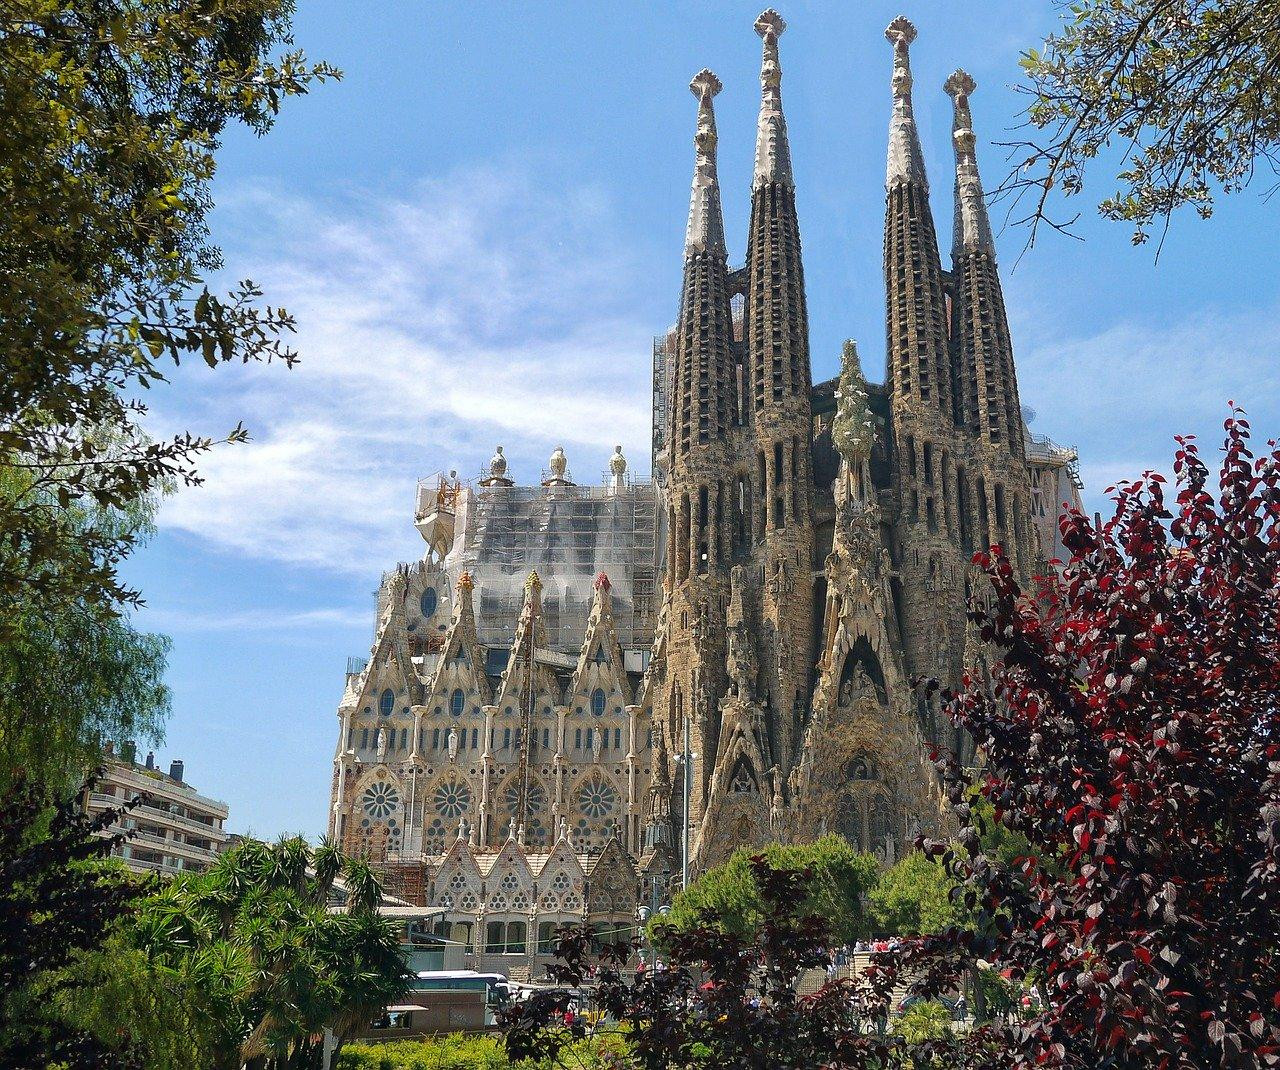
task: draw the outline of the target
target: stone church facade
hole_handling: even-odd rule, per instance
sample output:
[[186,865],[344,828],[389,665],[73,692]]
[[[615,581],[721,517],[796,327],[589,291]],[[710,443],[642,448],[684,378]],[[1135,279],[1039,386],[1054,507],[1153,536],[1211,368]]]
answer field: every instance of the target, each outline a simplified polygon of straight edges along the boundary
[[884,246],[887,364],[883,386],[865,382],[853,343],[847,343],[838,379],[812,384],[799,221],[781,89],[781,17],[768,10],[754,24],[763,44],[760,106],[745,265],[729,263],[716,168],[715,74],[703,70],[690,83],[697,103],[694,170],[678,321],[655,346],[653,479],[632,480],[620,447],[600,485],[575,483],[559,446],[539,480],[518,484],[501,447],[479,479],[439,475],[420,483],[415,522],[428,546],[423,558],[383,576],[372,655],[348,664],[333,771],[330,834],[347,849],[381,864],[398,894],[447,908],[473,945],[536,948],[540,926],[567,913],[614,925],[665,899],[679,873],[686,828],[693,872],[724,860],[737,846],[839,833],[890,862],[919,828],[942,828],[946,821],[926,747],[938,743],[971,758],[970,749],[911,682],[923,676],[952,682],[986,655],[965,620],[966,599],[982,595],[972,553],[998,542],[1025,578],[1055,557],[1059,510],[1079,503],[1074,452],[1030,434],[1024,422],[995,252],[975,156],[970,77],[959,70],[943,86],[954,103],[955,207],[951,265],[942,267],[912,103],[911,23],[898,17],[886,31],[893,53]]

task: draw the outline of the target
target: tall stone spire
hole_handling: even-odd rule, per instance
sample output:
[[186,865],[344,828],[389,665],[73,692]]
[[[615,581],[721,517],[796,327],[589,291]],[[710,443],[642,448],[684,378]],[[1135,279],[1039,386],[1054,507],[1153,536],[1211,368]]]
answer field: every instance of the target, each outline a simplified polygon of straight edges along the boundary
[[892,76],[893,110],[890,126],[888,160],[886,182],[890,187],[899,182],[914,182],[919,184],[927,194],[928,186],[920,143],[914,117],[911,92],[912,78],[909,61],[909,47],[918,34],[915,26],[904,16],[897,16],[887,28],[884,34],[894,47],[893,72]]
[[758,122],[753,189],[772,182],[793,185],[791,162],[785,119],[781,101],[781,70],[778,54],[778,39],[785,30],[787,24],[775,10],[767,9],[756,20],[754,26],[757,33],[763,40],[763,54],[761,74],[762,98]]
[[717,169],[717,134],[712,99],[722,90],[722,83],[711,70],[703,69],[691,80],[690,89],[699,101],[697,127],[694,140],[696,155],[685,249],[686,256],[695,251],[725,254],[726,250]]
[[955,201],[955,219],[953,235],[953,259],[958,259],[966,251],[984,250],[995,260],[995,250],[976,159],[975,139],[969,102],[969,97],[976,87],[975,79],[959,68],[944,82],[944,90],[954,99],[953,140],[956,164]]
[[766,9],[754,24],[763,41],[762,91],[747,254],[748,279],[745,297],[746,393],[751,409],[751,435],[756,456],[747,471],[753,471],[755,510],[751,521],[755,573],[768,579],[760,600],[760,626],[746,622],[756,645],[755,657],[764,670],[763,693],[768,696],[770,724],[758,748],[790,762],[811,691],[810,670],[814,663],[811,567],[814,539],[812,508],[811,443],[812,429],[810,353],[801,242],[785,122],[781,106],[778,40],[786,25],[776,11]]
[[734,423],[734,373],[730,347],[732,332],[728,287],[727,257],[716,165],[716,129],[712,101],[723,85],[711,71],[704,69],[691,80],[690,89],[699,100],[695,140],[696,160],[686,238],[684,276],[677,336],[676,368],[672,394],[671,451],[673,470],[688,458],[690,449],[721,441]]
[[887,382],[892,385],[895,400],[913,410],[913,415],[934,426],[920,429],[930,433],[947,429],[953,422],[950,357],[948,352],[945,303],[936,234],[928,200],[928,186],[912,108],[908,45],[917,37],[914,25],[901,15],[892,21],[884,33],[893,46],[893,112],[889,127],[885,247],[885,271],[887,298]]
[[957,287],[959,361],[957,395],[961,399],[964,423],[979,435],[985,443],[1005,449],[1020,461],[1026,455],[1011,341],[996,260],[994,244],[976,160],[975,139],[968,98],[977,86],[971,76],[959,69],[943,84],[954,103],[953,135],[956,166],[956,198],[952,265]]

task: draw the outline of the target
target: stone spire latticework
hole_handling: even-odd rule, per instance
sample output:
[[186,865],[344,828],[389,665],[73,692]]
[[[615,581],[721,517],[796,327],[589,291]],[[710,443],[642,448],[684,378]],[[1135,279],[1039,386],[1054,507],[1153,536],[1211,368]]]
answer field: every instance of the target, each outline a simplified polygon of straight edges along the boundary
[[956,172],[953,272],[956,280],[958,312],[958,391],[965,423],[988,445],[1002,447],[1020,461],[1026,455],[1011,341],[989,220],[977,165],[974,134],[969,99],[977,84],[964,70],[956,70],[943,85],[954,104],[953,135]]
[[928,421],[940,430],[951,424],[952,412],[950,355],[947,350],[946,309],[936,235],[928,198],[928,186],[912,108],[909,44],[917,37],[914,25],[901,15],[890,23],[884,34],[893,46],[893,112],[889,129],[885,247],[885,266],[887,301],[887,382],[892,384],[896,399],[901,399],[917,418],[936,413]]

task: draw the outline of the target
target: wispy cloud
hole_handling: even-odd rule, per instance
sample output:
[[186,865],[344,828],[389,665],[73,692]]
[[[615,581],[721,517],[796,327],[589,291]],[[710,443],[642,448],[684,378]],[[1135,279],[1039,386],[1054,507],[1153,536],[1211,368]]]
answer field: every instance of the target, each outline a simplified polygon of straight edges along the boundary
[[653,329],[627,303],[637,274],[604,200],[586,189],[550,199],[519,178],[476,171],[425,184],[403,201],[355,195],[337,203],[318,203],[263,189],[244,190],[222,201],[238,272],[262,284],[272,304],[285,305],[298,318],[301,362],[291,373],[279,368],[228,369],[202,381],[197,400],[157,414],[163,425],[223,429],[244,418],[254,435],[251,444],[218,451],[201,465],[207,484],[167,501],[160,522],[237,554],[364,574],[421,550],[411,525],[414,480],[441,467],[472,475],[502,441],[518,478],[535,476],[553,445],[563,442],[582,479],[592,478],[619,441],[646,468],[649,379],[646,348]]
[[1098,506],[1104,489],[1122,479],[1136,478],[1149,467],[1171,475],[1174,434],[1199,434],[1207,460],[1216,448],[1229,399],[1241,404],[1255,417],[1255,425],[1263,437],[1280,431],[1280,377],[1274,373],[1280,358],[1280,307],[1264,306],[1243,314],[1204,310],[1171,321],[1154,322],[1137,307],[1133,317],[1093,334],[1074,333],[1070,327],[1025,305],[1011,308],[1022,398],[1041,413],[1032,429],[1080,447],[1082,474],[1090,502]]

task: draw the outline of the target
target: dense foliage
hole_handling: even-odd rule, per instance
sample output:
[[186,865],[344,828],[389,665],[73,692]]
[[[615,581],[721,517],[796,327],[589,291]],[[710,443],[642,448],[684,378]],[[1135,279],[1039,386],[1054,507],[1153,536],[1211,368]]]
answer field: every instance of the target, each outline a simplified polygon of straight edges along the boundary
[[[17,769],[48,783],[52,792],[70,791],[98,761],[105,743],[114,743],[118,752],[127,741],[160,742],[169,709],[169,691],[162,680],[169,646],[167,637],[139,632],[126,617],[104,613],[84,600],[32,597],[11,602],[7,626],[0,636],[0,782]],[[76,504],[62,511],[63,536],[68,543],[104,536],[136,543],[150,533],[157,499],[148,494],[118,509]],[[0,468],[0,499],[28,480],[25,472]]]
[[111,1049],[94,1035],[63,1020],[57,1012],[62,1001],[83,998],[86,987],[66,972],[80,953],[95,948],[110,929],[128,915],[140,890],[126,874],[104,861],[115,841],[99,834],[114,824],[120,813],[109,810],[92,820],[83,813],[76,797],[53,799],[35,782],[16,775],[0,798],[0,1065],[13,1070],[41,1070],[54,1065],[70,1070],[133,1066],[132,1052]]
[[[343,1049],[337,1060],[335,1070],[515,1070],[516,1065],[510,1059],[500,1038],[453,1033],[440,1035],[423,1041],[408,1041],[372,1044],[352,1044]],[[625,1056],[625,1042],[620,1034],[607,1032],[570,1046],[563,1054],[563,1064],[579,1070],[613,1070]],[[551,1070],[552,1064],[545,1060],[534,1063],[519,1063],[519,1070]]]
[[1028,120],[1040,133],[1014,146],[1015,167],[1002,189],[1029,195],[1031,221],[1061,225],[1045,215],[1049,194],[1054,188],[1069,196],[1082,191],[1086,170],[1098,156],[1116,163],[1119,188],[1099,204],[1103,216],[1134,225],[1134,242],[1146,241],[1153,222],[1165,222],[1178,207],[1190,206],[1204,218],[1212,213],[1215,191],[1235,192],[1247,186],[1260,166],[1275,168],[1280,138],[1280,4],[1275,0],[1073,0],[1062,3],[1064,27],[1046,41],[1043,53],[1030,49],[1022,63],[1030,75]]
[[667,933],[694,927],[712,917],[716,926],[746,940],[758,927],[766,906],[752,860],[760,853],[771,869],[808,872],[803,895],[788,907],[795,912],[824,919],[827,943],[850,943],[869,934],[874,927],[863,907],[864,899],[878,878],[879,864],[873,855],[860,852],[840,836],[828,836],[809,844],[789,845],[772,844],[763,849],[741,848],[725,863],[706,872],[675,896],[670,913],[650,921],[650,936],[661,949],[668,945]]
[[961,921],[961,910],[951,893],[955,884],[941,865],[920,852],[912,852],[884,872],[869,890],[867,906],[876,932],[885,934],[916,935],[940,932]]
[[82,601],[108,610],[137,598],[119,579],[115,568],[133,544],[130,532],[91,526],[69,539],[67,509],[75,503],[122,509],[171,480],[196,481],[193,459],[212,444],[211,438],[184,433],[162,442],[147,441],[139,431],[145,391],[164,379],[165,362],[192,356],[212,366],[228,361],[294,359],[279,337],[294,325],[285,311],[259,306],[256,286],[245,282],[223,297],[209,291],[203,279],[222,264],[205,227],[219,139],[230,122],[265,133],[283,99],[338,73],[290,48],[291,0],[221,0],[205,4],[173,0],[0,0],[0,288],[0,470],[17,469],[27,478],[0,495],[0,622],[9,625],[12,607]]
[[1032,851],[1014,870],[1001,865],[980,843],[985,819],[968,809],[959,770],[949,768],[955,803],[971,817],[955,845],[935,845],[978,919],[973,931],[937,941],[926,952],[942,956],[948,943],[1021,976],[1037,976],[1045,1004],[1040,1014],[1008,1036],[1012,1066],[1273,1066],[1280,1063],[1280,719],[1280,456],[1273,442],[1259,459],[1250,452],[1248,423],[1235,411],[1229,419],[1216,487],[1192,439],[1179,439],[1176,498],[1167,504],[1164,477],[1151,473],[1117,488],[1115,515],[1099,528],[1078,514],[1063,519],[1062,536],[1071,556],[1061,575],[1040,581],[1037,602],[1024,598],[999,553],[986,562],[994,601],[979,617],[985,639],[1003,655],[990,689],[971,679],[951,703],[952,717],[974,735],[988,762],[980,788],[998,820],[1026,837]]
[[[381,887],[367,864],[347,859],[328,843],[314,850],[298,838],[271,845],[248,840],[222,856],[206,873],[180,875],[143,902],[127,936],[132,947],[146,955],[153,972],[184,993],[204,1064],[214,1070],[235,1070],[253,1058],[293,1068],[319,1067],[320,1035],[327,1025],[341,1040],[405,994],[409,978],[400,950],[398,927],[378,916]],[[108,1029],[119,1011],[117,1000],[104,998],[96,1004],[97,1027]],[[132,1021],[133,1029],[146,1031],[147,1020]],[[344,903],[330,904],[337,888]]]

